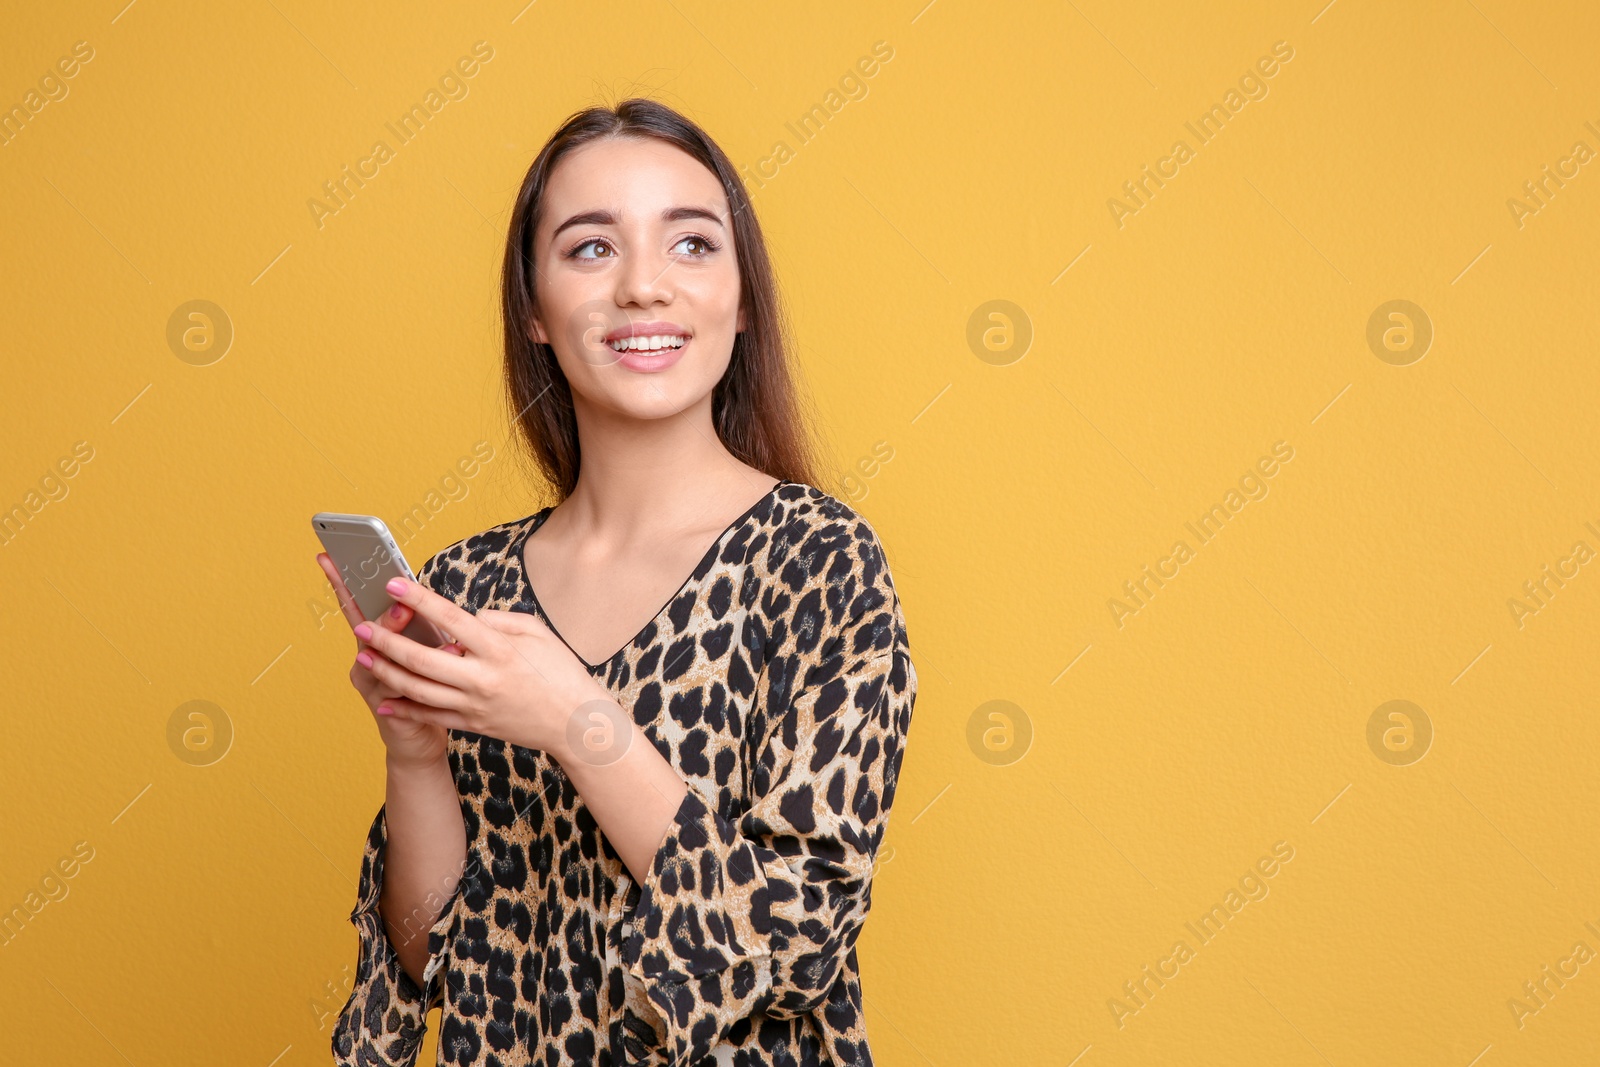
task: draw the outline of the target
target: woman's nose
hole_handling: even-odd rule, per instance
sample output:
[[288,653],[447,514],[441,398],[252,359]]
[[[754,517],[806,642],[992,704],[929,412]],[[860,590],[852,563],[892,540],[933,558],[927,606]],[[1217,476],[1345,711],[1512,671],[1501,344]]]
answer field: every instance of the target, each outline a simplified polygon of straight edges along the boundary
[[631,304],[646,305],[663,302],[670,294],[672,281],[671,274],[675,267],[675,257],[668,255],[660,256],[636,255],[626,259],[618,276],[617,303],[624,306]]

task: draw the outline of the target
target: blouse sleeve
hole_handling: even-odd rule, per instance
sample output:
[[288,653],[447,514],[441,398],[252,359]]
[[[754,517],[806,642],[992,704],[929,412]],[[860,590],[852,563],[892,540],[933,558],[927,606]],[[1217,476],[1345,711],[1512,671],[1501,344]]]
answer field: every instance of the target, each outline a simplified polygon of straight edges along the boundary
[[827,585],[798,594],[791,645],[762,665],[751,719],[753,760],[746,769],[750,809],[734,821],[724,817],[691,786],[679,807],[631,908],[625,907],[621,959],[646,990],[665,1023],[668,1064],[685,1065],[704,1058],[737,1021],[759,1011],[786,1020],[820,1009],[840,980],[870,905],[870,882],[892,804],[916,693],[916,682],[900,607],[875,539],[857,540],[841,549],[853,561],[847,570],[837,558],[810,570],[828,575]]
[[[425,903],[441,905],[438,919],[427,931],[429,958],[424,974],[428,987],[427,996],[403,968],[378,909],[386,850],[386,806],[380,808],[369,833],[364,856],[357,904],[350,917],[358,933],[360,945],[352,992],[333,1029],[332,1042],[335,1063],[343,1067],[378,1065],[409,1067],[415,1063],[425,1030],[425,1015],[443,1003],[443,974],[448,968],[448,949],[456,936],[457,907],[465,877],[449,898],[430,896]],[[406,929],[420,931],[423,920],[400,924]]]
[[[428,1012],[442,1005],[450,951],[459,925],[458,906],[468,877],[462,877],[449,897],[431,893],[422,905],[439,916],[426,930],[429,956],[424,974],[426,994],[403,968],[378,908],[384,878],[387,838],[386,804],[379,809],[367,835],[355,907],[349,917],[359,936],[358,960],[352,991],[334,1026],[332,1036],[333,1061],[341,1067],[412,1067],[420,1050]],[[406,931],[421,932],[428,920],[420,915],[398,923]],[[428,583],[433,559],[418,574],[419,582]]]

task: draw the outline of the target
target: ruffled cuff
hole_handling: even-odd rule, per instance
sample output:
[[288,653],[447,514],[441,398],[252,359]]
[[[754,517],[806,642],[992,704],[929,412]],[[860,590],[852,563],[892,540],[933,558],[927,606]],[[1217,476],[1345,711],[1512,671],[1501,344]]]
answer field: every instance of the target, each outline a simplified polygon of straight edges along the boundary
[[465,877],[459,882],[449,898],[439,900],[440,915],[428,931],[429,958],[424,974],[425,992],[403,968],[378,908],[383,882],[387,840],[386,805],[379,810],[370,829],[364,853],[357,902],[349,918],[359,936],[359,955],[352,992],[334,1027],[332,1038],[333,1061],[342,1067],[412,1067],[420,1050],[428,1011],[443,1004],[445,972],[459,923],[458,909]]

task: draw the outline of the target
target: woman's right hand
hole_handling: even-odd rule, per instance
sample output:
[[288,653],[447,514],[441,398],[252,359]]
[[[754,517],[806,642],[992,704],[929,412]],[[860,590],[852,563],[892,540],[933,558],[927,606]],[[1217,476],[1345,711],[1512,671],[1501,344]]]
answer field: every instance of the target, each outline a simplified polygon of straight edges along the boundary
[[[446,757],[448,733],[444,727],[429,723],[399,720],[389,715],[379,715],[376,710],[383,700],[400,695],[381,684],[372,672],[357,661],[352,664],[349,676],[352,684],[369,708],[391,760],[422,764],[435,762]],[[318,553],[317,561],[334,589],[344,615],[352,628],[364,621],[394,632],[403,632],[415,613],[406,605],[396,604],[374,621],[364,619],[336,567],[326,553]],[[458,644],[443,645],[444,650],[461,656],[464,651]],[[356,638],[357,652],[366,649],[366,643]]]

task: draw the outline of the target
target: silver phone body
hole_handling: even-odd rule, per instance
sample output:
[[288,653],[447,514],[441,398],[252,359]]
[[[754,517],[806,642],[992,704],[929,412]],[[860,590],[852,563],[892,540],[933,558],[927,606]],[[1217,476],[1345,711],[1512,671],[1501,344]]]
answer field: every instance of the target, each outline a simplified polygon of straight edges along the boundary
[[[372,515],[320,512],[312,517],[314,530],[342,577],[364,620],[376,620],[395,602],[384,587],[388,580],[396,576],[415,581],[415,576],[383,521]],[[416,615],[402,633],[416,642],[433,647],[441,647],[450,639],[420,615]]]

